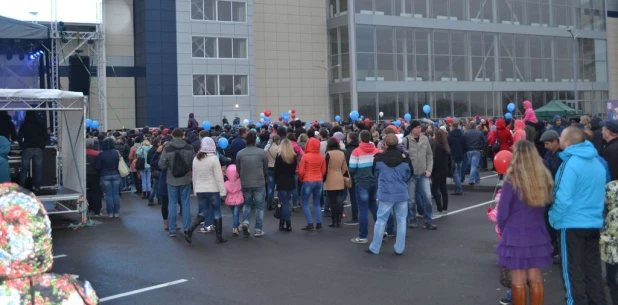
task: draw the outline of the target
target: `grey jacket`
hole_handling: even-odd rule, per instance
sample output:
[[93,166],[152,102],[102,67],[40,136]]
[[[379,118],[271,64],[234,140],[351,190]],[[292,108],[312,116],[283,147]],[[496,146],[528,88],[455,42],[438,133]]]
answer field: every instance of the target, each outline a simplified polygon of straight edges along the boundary
[[184,186],[192,183],[192,176],[191,171],[187,172],[183,177],[177,178],[172,175],[174,164],[174,154],[178,151],[186,162],[189,168],[192,168],[192,164],[194,156],[194,148],[183,139],[173,139],[169,145],[165,147],[161,155],[158,165],[161,170],[167,170],[167,176],[166,180],[168,185],[175,186]]
[[236,165],[237,171],[240,177],[242,188],[250,188],[265,187],[268,165],[268,159],[267,154],[264,150],[254,146],[247,146],[247,147],[239,151],[236,158]]
[[422,175],[427,171],[431,172],[433,168],[433,155],[430,142],[428,138],[424,135],[421,135],[418,144],[414,139],[412,133],[403,139],[403,144],[404,148],[408,151],[414,171],[414,175]]

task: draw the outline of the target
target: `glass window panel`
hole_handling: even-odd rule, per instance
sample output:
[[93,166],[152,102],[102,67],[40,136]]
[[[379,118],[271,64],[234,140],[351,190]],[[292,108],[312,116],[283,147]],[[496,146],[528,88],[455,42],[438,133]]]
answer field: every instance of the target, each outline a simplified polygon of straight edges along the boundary
[[403,13],[406,13],[403,6],[404,4],[402,0],[394,0],[394,14],[395,16],[399,16]]
[[596,82],[608,82],[608,74],[607,76],[608,63],[604,61],[596,61],[595,64],[595,71],[596,75],[595,76]]
[[530,81],[529,64],[529,59],[521,58],[516,58],[514,62],[515,64],[515,78],[520,80],[521,81]]
[[412,36],[413,34],[413,30],[408,30],[402,28],[398,28],[395,30],[396,48],[396,52],[400,54],[405,54],[408,52],[413,53],[413,35],[410,40],[406,40],[407,31],[409,31]]
[[427,11],[428,8],[426,0],[412,0],[413,9],[413,13],[416,14],[420,14],[424,17],[426,17],[428,16]]
[[483,18],[483,12],[482,3],[486,1],[482,0],[469,0],[469,5],[470,19],[477,19],[482,20]]
[[435,56],[434,69],[434,80],[437,81],[441,81],[442,79],[449,80],[449,82],[451,77],[450,68],[450,60],[449,56]]
[[541,81],[545,78],[543,72],[543,59],[538,59],[534,58],[532,59],[531,60],[531,79],[532,81],[536,81],[537,79]]
[[217,95],[217,85],[218,79],[217,75],[206,75],[206,95]]
[[356,33],[357,52],[375,52],[375,45],[374,26],[357,26]]
[[507,34],[500,34],[499,39],[500,37],[500,56],[503,57],[508,57],[513,56],[513,35]]
[[416,76],[417,78],[421,77],[423,81],[427,81],[431,79],[430,76],[430,70],[429,66],[430,62],[430,55],[421,54],[423,55],[421,55],[417,54],[415,58],[416,59],[415,63],[416,69]]
[[540,26],[542,23],[541,17],[540,4],[538,3],[533,2],[529,2],[525,4],[527,5],[528,20],[527,24],[533,25],[536,26]]
[[193,95],[205,95],[205,76],[203,75],[193,75]]
[[428,117],[435,118],[443,118],[448,116],[452,116],[452,109],[451,92],[436,92],[435,106],[433,107],[432,111]]
[[356,13],[361,13],[361,11],[373,11],[373,1],[371,0],[355,0]]
[[335,114],[336,115],[337,115],[341,113],[340,105],[340,95],[338,94],[331,94],[330,97],[330,106],[333,114],[334,112]]
[[449,3],[449,16],[457,18],[459,20],[464,20],[464,9],[465,1],[457,0],[450,0]]
[[606,40],[594,40],[594,59],[598,61],[603,61],[607,60],[607,45]]
[[[377,113],[376,106],[376,93],[358,93],[358,113],[367,117],[376,117]],[[348,112],[344,115],[348,116]]]
[[543,37],[543,58],[545,58],[549,59],[553,58],[552,53],[551,43],[553,39],[552,37]]
[[205,52],[205,57],[210,58],[216,58],[217,56],[217,38],[212,38],[206,37],[205,40],[204,50]]
[[396,70],[397,74],[396,76],[396,80],[403,81],[407,80],[406,79],[406,74],[409,64],[406,59],[407,56],[403,54],[397,54],[396,57],[397,60],[396,65]]
[[191,18],[197,20],[203,20],[204,18],[204,4],[203,0],[191,0]]
[[337,0],[330,0],[328,1],[329,5],[329,18],[333,18],[336,13],[337,15]]
[[377,61],[378,73],[377,77],[383,77],[385,81],[396,81],[396,73],[394,63],[394,54],[377,54]]
[[357,56],[357,63],[358,81],[364,81],[366,77],[375,77],[375,54],[371,53],[358,53]]
[[582,73],[579,79],[583,79],[585,81],[592,81],[590,82],[596,81],[596,77],[595,62],[592,60],[585,60],[583,61],[582,62],[583,66]]
[[531,93],[532,95],[530,100],[532,104],[533,109],[536,109],[541,107],[545,105],[545,98],[544,93],[546,92],[540,91],[535,91]]
[[605,17],[603,12],[605,11],[601,10],[594,10],[594,17],[593,15],[594,21],[594,30],[605,30]]
[[232,39],[230,38],[219,38],[218,40],[219,58],[233,58],[232,49]]
[[452,65],[453,77],[457,79],[457,81],[468,81],[469,79],[466,60],[467,62],[467,57],[463,56],[453,56],[452,59]]
[[486,56],[490,57],[489,61],[493,59],[490,59],[492,58],[496,52],[494,46],[494,44],[495,34],[484,34],[483,40],[484,48],[484,56]]
[[511,82],[514,77],[514,69],[512,60],[509,58],[501,57],[500,60],[500,69],[502,70],[500,73],[502,82],[503,81],[507,81],[508,78]]
[[[484,81],[485,75],[485,73],[483,65],[483,61],[484,61],[482,57],[472,57],[471,60],[472,68],[471,66],[472,72],[472,77],[473,77],[472,81],[474,81],[479,78],[479,81]],[[488,74],[491,74],[491,70],[490,73]]]
[[550,8],[549,4],[543,3],[540,4],[541,22],[543,26],[551,24],[550,23]]
[[483,15],[484,21],[486,20],[490,20],[492,23],[493,21],[493,9],[492,5],[493,5],[492,1],[485,1],[483,5]]
[[483,56],[485,55],[484,50],[483,38],[483,34],[474,32],[470,32],[469,35],[471,51],[471,55],[474,56]]
[[561,59],[572,59],[572,39],[570,38],[555,38],[555,46],[556,58]]
[[341,64],[337,61],[339,61],[339,55],[335,55],[330,57],[331,59],[329,68],[330,67],[332,68],[332,69],[328,70],[330,71],[330,81],[331,83],[339,79],[339,69],[337,68],[333,68],[331,67],[334,67]]
[[494,58],[490,59],[485,59],[484,64],[485,74],[485,78],[490,78],[490,81],[496,81],[499,77],[499,72],[495,72],[495,63],[493,59]]
[[330,55],[335,55],[339,54],[338,39],[338,28],[334,28],[329,30],[329,49]]
[[385,16],[386,15],[392,15],[393,13],[393,7],[392,0],[379,0],[375,1],[375,11],[378,12],[383,12]]
[[551,59],[543,59],[543,67],[544,79],[546,79],[549,81],[554,81],[555,79],[553,73],[553,60]]
[[247,58],[247,52],[246,39],[242,38],[243,39],[233,39],[233,52],[234,58]]
[[214,0],[204,0],[204,20],[216,20],[216,1]]
[[347,26],[342,26],[344,27],[340,27],[340,35],[341,39],[340,41],[341,53],[349,53],[349,31]]
[[220,75],[219,78],[219,94],[222,95],[233,95],[234,91],[234,76],[232,75]]
[[229,1],[218,1],[217,6],[218,13],[217,16],[217,20],[222,21],[232,21],[232,15],[231,2]]
[[466,92],[457,92],[453,93],[453,104],[454,110],[453,115],[456,117],[471,117],[470,111],[469,108],[469,100],[468,93]]
[[565,6],[554,5],[553,7],[554,15],[554,26],[567,26],[569,23],[567,17],[567,10]]
[[516,57],[528,57],[529,55],[525,53],[528,47],[528,38],[527,36],[519,35],[515,35],[514,38],[514,46],[515,54],[512,54]]
[[448,17],[448,0],[432,0],[431,2],[430,0],[432,7],[432,17],[437,19],[439,15],[441,17],[439,18]]
[[232,20],[236,22],[245,22],[246,20],[246,4],[243,2],[232,2]]
[[337,113],[334,115],[340,115],[342,118],[343,119],[347,118],[348,114],[352,111],[352,107],[350,93],[343,93],[342,96],[342,102],[343,110],[341,113]]
[[339,11],[341,12],[339,13],[347,12],[348,10],[348,3],[347,1],[349,0],[339,0],[340,7]]
[[401,92],[397,94],[398,96],[398,110],[397,117],[401,117],[403,118],[406,113],[410,113],[411,115],[410,105],[405,92]]
[[496,116],[501,115],[503,114],[499,114],[495,109],[496,99],[495,101],[496,92],[491,92],[486,94],[487,96],[486,103],[487,115],[490,116]]
[[379,26],[376,27],[377,49],[377,53],[394,53],[394,32],[392,27],[383,27]]
[[496,0],[498,15],[498,23],[502,23],[504,21],[511,22],[512,15],[510,5],[510,0]]
[[415,69],[415,55],[407,55],[407,61],[406,65],[407,73],[407,77],[417,77],[417,75]]
[[192,57],[204,57],[204,47],[205,49],[204,42],[204,37],[194,37],[196,36],[192,37]]
[[345,79],[349,79],[350,77],[350,73],[349,54],[347,53],[341,55],[341,64],[342,78]]
[[434,49],[433,47],[434,54],[442,54],[446,55],[450,54],[449,47],[449,32],[447,31],[434,31],[434,44],[433,42]]
[[543,51],[542,39],[541,37],[531,36],[529,38],[529,56],[532,58],[542,58],[543,54],[542,49]]
[[471,114],[470,116],[474,115],[479,115],[484,117],[488,115],[486,112],[485,104],[486,96],[489,95],[485,92],[470,92],[470,100]]
[[379,106],[378,112],[384,112],[383,120],[391,120],[397,118],[397,93],[382,93],[378,93]]
[[511,1],[512,11],[513,16],[512,19],[513,23],[518,22],[521,24],[526,24],[525,20],[524,19],[525,3],[521,2],[519,2]]
[[451,31],[451,54],[454,55],[465,55],[466,37],[466,32],[456,31]]
[[573,61],[571,60],[556,60],[556,81],[561,81],[566,80],[571,81],[573,78]]
[[[416,54],[430,54],[429,51],[429,37],[430,33],[428,30],[420,29],[415,29],[414,41]],[[407,36],[409,40],[411,37],[408,31],[408,35]]]

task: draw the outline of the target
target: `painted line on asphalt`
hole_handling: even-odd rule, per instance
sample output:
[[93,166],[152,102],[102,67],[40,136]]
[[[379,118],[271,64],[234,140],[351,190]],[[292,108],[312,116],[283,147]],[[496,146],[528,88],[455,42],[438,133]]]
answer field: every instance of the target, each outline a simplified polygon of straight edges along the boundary
[[166,287],[183,283],[189,281],[185,279],[181,279],[179,280],[178,280],[161,284],[144,288],[127,292],[99,299],[101,303],[104,302],[124,297],[141,293]]
[[60,255],[53,256],[54,259],[67,257],[67,255],[62,254]]
[[494,177],[498,176],[498,174],[494,174],[492,175],[482,176],[481,179],[485,179]]
[[456,214],[462,212],[473,209],[491,204],[495,200],[491,200],[486,202],[481,203],[471,206],[457,210],[450,212],[449,212],[445,215],[441,215],[437,217],[433,218],[436,219],[445,216]]

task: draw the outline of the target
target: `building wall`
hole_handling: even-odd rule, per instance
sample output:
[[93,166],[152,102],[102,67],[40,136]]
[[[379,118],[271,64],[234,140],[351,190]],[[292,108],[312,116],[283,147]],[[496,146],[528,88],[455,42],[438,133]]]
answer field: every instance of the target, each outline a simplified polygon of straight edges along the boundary
[[254,0],[255,20],[255,49],[257,105],[258,114],[268,108],[273,112],[273,121],[283,112],[294,109],[299,117],[304,120],[319,120],[328,121],[332,115],[328,110],[327,79],[327,69],[326,2],[318,0]]
[[609,65],[608,69],[609,75],[609,99],[614,100],[618,100],[618,0],[608,0],[607,23],[607,35],[608,57]]
[[[257,112],[255,100],[256,92],[254,76],[255,72],[253,48],[254,41],[253,30],[253,1],[232,1],[233,6],[244,6],[246,15],[242,15],[242,10],[233,10],[230,16],[234,18],[241,18],[234,21],[223,21],[218,19],[226,19],[219,12],[214,19],[210,16],[204,17],[204,10],[200,1],[179,0],[176,2],[178,81],[178,120],[182,126],[187,123],[188,113],[193,113],[200,124],[208,119],[213,125],[220,124],[223,116],[227,116],[231,120],[235,116],[240,116],[241,120],[255,118]],[[219,48],[219,44],[224,45],[235,40],[231,53],[228,48],[223,49]],[[206,41],[216,43],[212,49],[205,50]],[[236,58],[223,58],[231,55]]]

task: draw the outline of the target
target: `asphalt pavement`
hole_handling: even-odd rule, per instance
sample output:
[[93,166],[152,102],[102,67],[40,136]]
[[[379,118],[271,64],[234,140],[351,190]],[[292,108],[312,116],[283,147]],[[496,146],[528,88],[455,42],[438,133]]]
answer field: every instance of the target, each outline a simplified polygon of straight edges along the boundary
[[[293,233],[278,232],[278,220],[269,212],[265,212],[265,237],[232,237],[230,209],[224,207],[224,234],[229,242],[216,245],[214,234],[195,233],[192,245],[187,244],[180,233],[175,239],[168,237],[163,228],[159,206],[151,207],[136,195],[125,193],[121,199],[121,219],[96,218],[97,225],[76,230],[64,228],[66,219],[53,217],[54,255],[64,256],[55,260],[53,272],[77,274],[83,279],[89,280],[105,304],[218,304],[235,305],[256,304],[283,305],[348,304],[361,305],[389,304],[466,305],[497,304],[507,291],[498,282],[499,268],[495,265],[497,236],[486,215],[487,201],[491,200],[491,193],[465,192],[464,196],[450,196],[450,214],[434,220],[439,230],[408,229],[405,253],[401,256],[393,255],[394,238],[388,238],[379,256],[365,253],[368,245],[357,245],[349,241],[358,234],[358,226],[327,228],[314,232],[300,231],[305,222],[301,211],[293,213]],[[546,285],[546,305],[564,304],[564,294],[558,265],[544,270]],[[370,241],[373,231],[373,221],[370,216]],[[196,213],[197,207],[193,196],[192,213]]]

